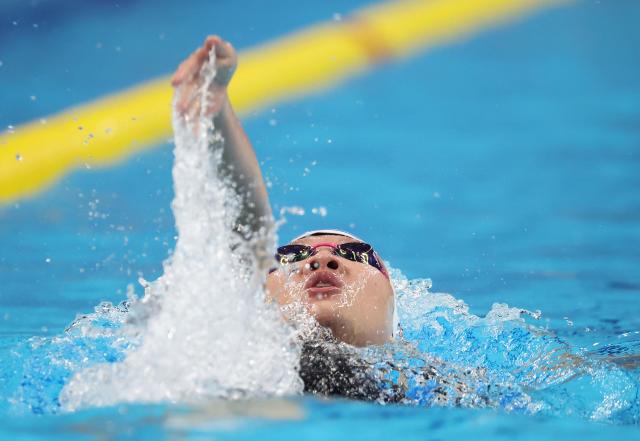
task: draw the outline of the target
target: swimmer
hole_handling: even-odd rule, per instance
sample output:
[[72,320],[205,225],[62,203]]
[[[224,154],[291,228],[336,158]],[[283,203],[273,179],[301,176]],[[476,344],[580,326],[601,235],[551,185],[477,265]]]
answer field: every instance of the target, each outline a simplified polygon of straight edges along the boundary
[[[268,298],[280,305],[285,316],[299,325],[297,312],[304,312],[302,319],[310,318],[314,324],[309,333],[300,335],[302,346],[299,369],[305,392],[381,402],[402,403],[429,403],[518,408],[530,399],[510,386],[491,383],[483,366],[460,371],[452,370],[442,361],[435,358],[421,360],[420,367],[397,365],[395,359],[383,360],[384,368],[373,372],[370,360],[361,357],[358,348],[385,344],[392,341],[411,358],[414,350],[393,334],[398,330],[395,317],[395,296],[386,267],[372,246],[349,233],[333,230],[307,232],[278,248],[275,262],[265,242],[259,242],[254,249],[259,263],[267,273],[266,288]],[[237,64],[237,54],[231,44],[216,36],[209,36],[199,48],[180,65],[171,81],[177,92],[176,110],[187,119],[202,115],[212,118],[225,140],[222,165],[242,200],[242,209],[235,230],[249,238],[265,237],[264,233],[273,230],[274,224],[265,183],[253,148],[232,108],[227,91]],[[557,364],[540,368],[549,372],[573,373],[566,381],[589,374],[593,362],[568,352],[557,357]],[[200,72],[214,46],[217,69],[206,108],[201,110],[199,97],[203,81]],[[640,361],[636,355],[626,357],[607,358],[610,362],[629,370],[637,369]],[[379,376],[386,371],[394,373],[387,378]]]
[[[330,330],[336,339],[353,346],[381,345],[392,340],[394,332],[394,293],[387,270],[373,247],[349,233],[332,230],[307,232],[278,249],[276,262],[270,256],[268,265],[271,269],[266,282],[267,295],[285,310],[297,304],[323,327]],[[232,108],[227,91],[237,65],[237,53],[231,44],[216,36],[209,36],[200,47],[179,66],[171,81],[179,98],[176,104],[177,111],[188,119],[201,113],[214,119],[214,126],[220,130],[225,142],[222,161],[238,193],[243,199],[242,212],[238,221],[237,231],[247,231],[257,234],[275,228],[265,183],[253,148]],[[200,109],[200,102],[197,98],[202,81],[200,72],[214,46],[217,70],[210,92],[211,99],[206,109]],[[266,245],[263,250],[256,250],[258,256],[267,255]]]

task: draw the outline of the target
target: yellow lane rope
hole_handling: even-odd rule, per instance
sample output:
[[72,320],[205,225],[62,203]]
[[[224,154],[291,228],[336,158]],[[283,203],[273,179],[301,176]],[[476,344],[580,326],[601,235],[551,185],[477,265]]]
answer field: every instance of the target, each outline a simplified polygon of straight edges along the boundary
[[[241,53],[239,69],[231,85],[230,95],[235,108],[241,113],[294,96],[326,87],[367,68],[382,58],[403,57],[420,50],[458,38],[493,24],[515,18],[533,10],[560,3],[565,0],[396,0],[364,8],[347,20],[319,24],[275,41]],[[0,205],[33,194],[45,188],[75,168],[101,166],[117,162],[138,151],[160,144],[171,136],[170,106],[172,94],[168,77],[162,77],[130,89],[65,111],[56,115],[20,126],[10,133],[0,134]]]

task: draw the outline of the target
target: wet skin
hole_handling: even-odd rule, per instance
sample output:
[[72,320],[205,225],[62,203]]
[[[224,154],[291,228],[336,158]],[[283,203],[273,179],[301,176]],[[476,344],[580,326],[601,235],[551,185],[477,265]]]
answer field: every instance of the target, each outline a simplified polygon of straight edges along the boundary
[[[281,266],[268,276],[266,286],[268,296],[283,306],[297,305],[310,314],[320,325],[330,329],[336,338],[355,346],[361,346],[383,344],[390,340],[392,335],[393,309],[393,291],[389,280],[382,272],[367,264],[351,261],[333,254],[330,247],[319,247],[315,255],[300,262]],[[356,241],[349,237],[334,235],[309,236],[291,243],[297,244],[314,245],[325,242],[338,244]]]

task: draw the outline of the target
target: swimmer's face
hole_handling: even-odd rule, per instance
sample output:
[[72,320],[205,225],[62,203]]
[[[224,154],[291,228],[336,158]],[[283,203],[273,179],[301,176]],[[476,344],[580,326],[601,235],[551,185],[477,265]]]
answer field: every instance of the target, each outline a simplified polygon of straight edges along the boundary
[[[316,254],[299,262],[283,265],[269,275],[266,284],[268,296],[276,301],[282,306],[297,306],[315,318],[320,325],[330,328],[336,338],[356,346],[363,346],[373,344],[382,344],[390,340],[392,333],[393,311],[393,291],[389,280],[382,272],[368,264],[351,261],[333,254],[331,247],[319,247]],[[336,235],[320,235],[307,237],[293,242],[295,244],[314,245],[325,242],[338,244],[356,241],[352,238]]]

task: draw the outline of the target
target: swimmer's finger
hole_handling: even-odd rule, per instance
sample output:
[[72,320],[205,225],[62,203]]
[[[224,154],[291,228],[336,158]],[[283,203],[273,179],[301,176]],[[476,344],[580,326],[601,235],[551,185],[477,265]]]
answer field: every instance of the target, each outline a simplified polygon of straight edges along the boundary
[[172,86],[176,87],[177,86],[181,84],[184,80],[185,74],[187,67],[187,61],[183,61],[179,66],[172,77],[171,82]]
[[209,54],[212,48],[215,46],[215,50],[217,65],[220,67],[229,67],[236,62],[237,58],[235,49],[230,42],[224,40],[215,34],[206,38],[204,44],[207,54]]
[[186,91],[184,87],[180,87],[180,89],[177,89],[177,99],[175,105],[176,105],[176,109],[180,114],[184,114],[188,109],[188,103],[190,100],[187,90]]
[[196,97],[199,84],[198,80],[191,79],[180,83],[176,87],[178,94],[178,100],[176,104],[178,112],[185,113],[189,108],[192,104],[193,100]]
[[193,121],[198,115],[200,111],[200,102],[196,99],[197,97],[192,96],[182,98],[177,104],[177,108],[179,115],[186,116]]
[[180,95],[180,99],[178,105],[178,109],[180,113],[184,113],[193,108],[194,106],[199,105],[198,97],[199,97],[198,91],[199,85],[197,82],[193,81],[184,85],[181,91]]
[[196,49],[179,67],[174,76],[172,83],[174,86],[193,78],[198,75],[203,64],[208,60],[209,50],[206,45]]
[[227,42],[223,42],[218,46],[216,47],[218,51],[216,57],[217,74],[215,79],[218,84],[226,87],[229,83],[234,73],[237,66],[237,55],[235,50],[231,44]]
[[206,38],[204,42],[203,47],[206,48],[207,53],[209,53],[212,47],[215,46],[219,45],[223,41],[219,36],[215,35],[211,35],[207,37]]
[[235,50],[230,42],[224,41],[220,41],[220,43],[216,45],[216,59],[232,59],[235,55]]
[[235,69],[237,62],[237,54],[230,42],[224,42],[215,48],[217,49],[216,56],[216,63],[219,68],[230,70]]
[[199,70],[197,68],[199,61],[200,51],[201,47],[195,51],[184,61],[180,65],[177,70],[172,79],[172,84],[174,87],[194,77]]
[[195,65],[199,68],[208,60],[209,54],[209,48],[208,50],[206,46],[203,46],[198,49],[194,55],[194,61]]

